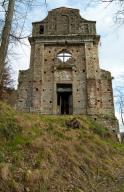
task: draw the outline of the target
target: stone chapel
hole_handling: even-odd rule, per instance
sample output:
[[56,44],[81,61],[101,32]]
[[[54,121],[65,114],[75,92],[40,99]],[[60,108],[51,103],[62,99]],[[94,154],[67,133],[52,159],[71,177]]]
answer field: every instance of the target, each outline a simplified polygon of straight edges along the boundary
[[[95,116],[95,115],[108,116],[114,119],[115,118],[114,109],[112,85],[112,81],[111,72],[99,68],[98,47],[100,36],[96,32],[96,22],[87,20],[81,17],[78,9],[67,8],[65,7],[61,7],[49,11],[48,16],[44,20],[33,23],[32,37],[29,37],[29,41],[31,46],[31,51],[30,66],[28,70],[20,71],[19,75],[18,94],[17,108],[20,110],[30,112],[37,112],[43,114],[85,114]],[[117,120],[113,121],[112,130],[117,124]]]

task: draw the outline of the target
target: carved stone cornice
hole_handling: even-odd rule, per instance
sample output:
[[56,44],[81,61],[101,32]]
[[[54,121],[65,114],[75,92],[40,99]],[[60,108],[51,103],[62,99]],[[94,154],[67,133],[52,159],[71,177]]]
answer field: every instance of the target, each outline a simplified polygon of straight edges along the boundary
[[74,44],[79,43],[77,44],[82,44],[86,42],[91,42],[98,43],[100,39],[100,36],[98,35],[56,35],[58,36],[54,35],[38,35],[40,36],[36,36],[30,37],[28,38],[30,43],[37,42],[47,44],[67,44],[71,43],[69,44]]

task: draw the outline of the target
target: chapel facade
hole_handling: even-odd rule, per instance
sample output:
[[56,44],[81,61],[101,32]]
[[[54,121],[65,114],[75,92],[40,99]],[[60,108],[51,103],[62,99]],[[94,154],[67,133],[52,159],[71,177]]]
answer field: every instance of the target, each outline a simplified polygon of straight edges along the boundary
[[[20,71],[19,75],[18,96],[17,108],[20,110],[30,112],[37,112],[43,114],[54,114],[58,115],[65,114],[85,114],[94,116],[97,115],[105,116],[106,115],[115,118],[114,105],[113,101],[112,80],[111,73],[100,68],[98,54],[98,46],[100,37],[96,32],[96,22],[87,20],[81,17],[78,9],[67,8],[65,7],[61,7],[49,11],[48,16],[42,21],[33,23],[32,37],[29,38],[31,46],[31,56],[29,69],[24,71]],[[112,127],[115,127],[115,121]]]

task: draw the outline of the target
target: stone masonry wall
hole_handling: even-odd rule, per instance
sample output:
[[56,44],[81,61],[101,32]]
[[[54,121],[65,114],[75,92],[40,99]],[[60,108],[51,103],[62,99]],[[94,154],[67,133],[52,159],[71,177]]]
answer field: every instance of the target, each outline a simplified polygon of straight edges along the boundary
[[[81,17],[78,10],[69,8],[61,7],[53,10],[49,12],[47,17],[42,21],[33,23],[33,27],[32,36],[29,40],[31,45],[31,59],[30,66],[29,70],[24,71],[20,71],[19,77],[18,96],[17,108],[20,110],[34,112],[38,112],[42,114],[60,114],[60,110],[57,104],[57,85],[72,85],[72,114],[87,114],[95,116],[96,115],[107,116],[115,118],[114,113],[113,95],[112,86],[112,80],[110,72],[100,69],[99,65],[98,50],[98,46],[100,37],[96,33],[96,22],[87,20]],[[63,61],[57,56],[65,53],[70,55],[70,57],[67,61]],[[115,125],[117,128],[117,121],[115,121]],[[112,123],[112,127],[114,126]]]

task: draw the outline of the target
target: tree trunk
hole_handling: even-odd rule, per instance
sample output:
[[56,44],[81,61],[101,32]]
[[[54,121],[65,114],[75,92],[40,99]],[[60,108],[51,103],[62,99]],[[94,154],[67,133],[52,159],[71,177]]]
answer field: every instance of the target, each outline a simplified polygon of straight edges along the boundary
[[1,40],[0,53],[0,84],[1,84],[3,72],[4,72],[5,62],[7,54],[8,47],[9,43],[9,37],[11,29],[12,22],[14,10],[15,2],[15,0],[9,0],[7,13],[6,14],[5,20],[5,24],[3,28]]

